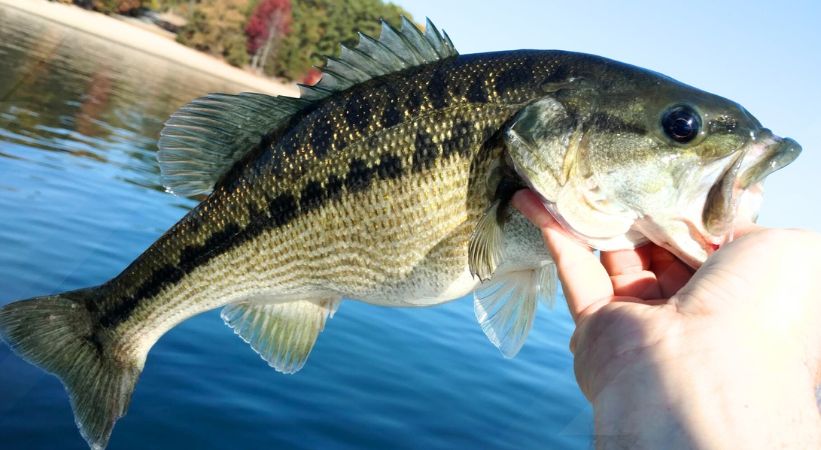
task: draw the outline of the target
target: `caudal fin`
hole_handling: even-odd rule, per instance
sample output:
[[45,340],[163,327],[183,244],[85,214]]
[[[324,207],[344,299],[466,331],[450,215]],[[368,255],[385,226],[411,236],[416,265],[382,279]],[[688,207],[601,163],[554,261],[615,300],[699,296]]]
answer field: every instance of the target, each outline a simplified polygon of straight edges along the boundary
[[62,382],[67,390],[79,430],[92,449],[103,449],[107,444],[115,421],[125,414],[134,388],[142,368],[143,360],[125,361],[121,354],[115,354],[110,347],[109,340],[95,332],[93,320],[85,304],[94,295],[95,289],[89,288],[51,296],[40,297],[8,304],[0,309],[0,338],[21,356],[32,363],[57,376]]

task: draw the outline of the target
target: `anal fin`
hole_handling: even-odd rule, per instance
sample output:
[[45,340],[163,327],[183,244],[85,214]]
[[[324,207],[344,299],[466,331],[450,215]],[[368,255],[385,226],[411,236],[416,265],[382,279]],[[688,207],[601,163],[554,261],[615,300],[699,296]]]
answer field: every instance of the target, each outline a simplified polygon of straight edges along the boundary
[[222,310],[221,318],[272,367],[280,372],[289,374],[297,372],[302,368],[310,353],[319,334],[323,329],[328,316],[332,317],[338,306],[340,297],[309,300],[297,300],[280,303],[241,302],[228,305]]

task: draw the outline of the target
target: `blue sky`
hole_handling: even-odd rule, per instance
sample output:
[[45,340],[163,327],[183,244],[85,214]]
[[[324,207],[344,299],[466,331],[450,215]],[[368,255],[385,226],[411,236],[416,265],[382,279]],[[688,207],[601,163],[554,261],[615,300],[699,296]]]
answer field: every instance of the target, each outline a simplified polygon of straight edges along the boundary
[[571,50],[597,54],[655,70],[697,87],[739,102],[777,135],[792,137],[803,146],[803,153],[793,164],[769,177],[759,223],[769,226],[808,228],[821,232],[821,65],[821,2],[687,1],[660,2],[638,1],[607,2],[601,1],[533,1],[397,0],[418,22],[429,16],[439,28],[446,30],[460,53],[469,53],[526,48]]

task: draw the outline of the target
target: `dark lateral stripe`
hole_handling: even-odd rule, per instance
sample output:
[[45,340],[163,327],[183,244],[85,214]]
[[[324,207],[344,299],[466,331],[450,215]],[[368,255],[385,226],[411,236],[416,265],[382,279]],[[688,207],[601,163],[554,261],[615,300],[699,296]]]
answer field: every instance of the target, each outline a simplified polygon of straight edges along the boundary
[[472,135],[472,125],[470,122],[462,121],[457,121],[451,130],[450,137],[446,138],[441,144],[442,154],[442,158],[448,158],[454,153],[459,153],[463,155],[470,147]]
[[427,132],[420,130],[416,136],[414,144],[414,152],[412,158],[412,167],[414,172],[419,172],[428,169],[432,167],[439,154],[438,147],[433,141],[432,136]]
[[309,181],[303,189],[300,198],[300,206],[303,211],[309,211],[318,208],[324,201],[325,192],[319,181]]
[[107,328],[115,326],[125,320],[138,305],[141,299],[154,296],[165,286],[178,282],[188,272],[197,266],[205,255],[215,255],[226,249],[231,243],[232,236],[240,231],[240,227],[236,224],[228,223],[225,228],[211,235],[202,246],[188,246],[183,249],[180,255],[180,262],[176,265],[164,265],[154,270],[150,277],[139,286],[131,296],[122,299],[111,309],[107,311],[99,318],[99,322],[102,326]]
[[[352,144],[341,136],[334,137],[335,122],[328,122],[343,108],[342,119],[353,130],[364,130],[378,126],[386,128],[399,124],[406,118],[415,117],[423,110],[444,108],[457,99],[466,99],[473,103],[484,103],[502,93],[508,94],[540,81],[533,76],[538,59],[526,56],[527,61],[514,61],[526,53],[456,57],[428,70],[428,66],[413,73],[429,76],[425,84],[405,83],[402,91],[367,97],[360,92],[339,95],[340,105],[333,105],[330,100],[307,107],[287,125],[263,137],[256,149],[234,167],[220,185],[229,190],[240,187],[249,176],[277,176],[286,164],[299,174],[315,160],[301,157],[303,151],[310,151],[317,159],[327,157],[326,151],[341,151]],[[473,130],[471,123],[456,123],[447,135],[438,135],[435,143],[431,134],[421,131],[415,136],[413,152],[409,160],[395,155],[385,155],[370,166],[361,159],[352,160],[345,174],[309,182],[300,191],[273,196],[260,205],[247,205],[251,219],[247,224],[228,223],[208,237],[202,245],[192,245],[181,249],[176,262],[154,267],[134,289],[131,296],[96,305],[97,311],[93,312],[103,327],[113,327],[127,320],[144,299],[152,298],[196,268],[225,252],[255,238],[268,230],[290,223],[301,214],[313,211],[349,192],[365,191],[375,180],[397,178],[409,172],[416,173],[431,169],[439,159],[464,155],[473,146],[498,138],[498,129]],[[464,64],[490,64],[495,75],[489,79],[470,71],[462,71]],[[628,128],[630,124],[619,124],[603,117],[601,121],[602,126]],[[550,79],[562,79],[568,74],[557,69]],[[456,72],[473,75],[457,78]],[[324,110],[331,107],[334,116]]]
[[400,177],[402,174],[402,168],[401,159],[394,155],[383,155],[380,160],[380,162],[376,168],[376,172],[379,177],[383,179],[394,179]]
[[[323,184],[317,181],[311,181],[303,188],[299,199],[288,193],[281,194],[269,200],[267,206],[267,214],[251,204],[250,209],[251,221],[244,227],[234,223],[228,223],[223,229],[212,234],[203,245],[189,245],[182,250],[177,264],[165,264],[155,269],[146,281],[140,284],[131,296],[122,299],[112,308],[99,315],[99,323],[102,327],[111,328],[125,321],[138,306],[141,300],[155,296],[164,288],[181,280],[185,275],[213,258],[258,236],[266,230],[282,226],[297,218],[300,213],[306,213],[316,209],[328,202],[338,199],[342,192],[343,185],[351,192],[358,192],[367,189],[374,179],[396,179],[404,173],[401,159],[394,155],[383,155],[377,164],[370,167],[361,159],[352,160],[344,180],[332,175]],[[98,339],[99,330],[95,330],[89,339]]]
[[341,179],[334,175],[332,175],[325,181],[325,194],[324,198],[326,201],[330,201],[338,199],[341,196],[343,183]]
[[365,161],[360,159],[353,159],[350,164],[349,171],[345,180],[345,185],[350,192],[358,192],[364,190],[370,185],[373,173],[372,169],[368,167]]

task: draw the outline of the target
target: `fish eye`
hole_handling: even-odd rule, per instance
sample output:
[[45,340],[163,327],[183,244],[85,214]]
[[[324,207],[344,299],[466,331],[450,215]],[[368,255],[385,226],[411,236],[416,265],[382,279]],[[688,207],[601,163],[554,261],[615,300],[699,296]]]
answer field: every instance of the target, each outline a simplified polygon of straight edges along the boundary
[[684,144],[693,140],[699,133],[701,129],[701,118],[697,112],[692,108],[686,105],[678,105],[670,108],[664,113],[661,119],[661,125],[666,135],[671,139],[678,143]]

